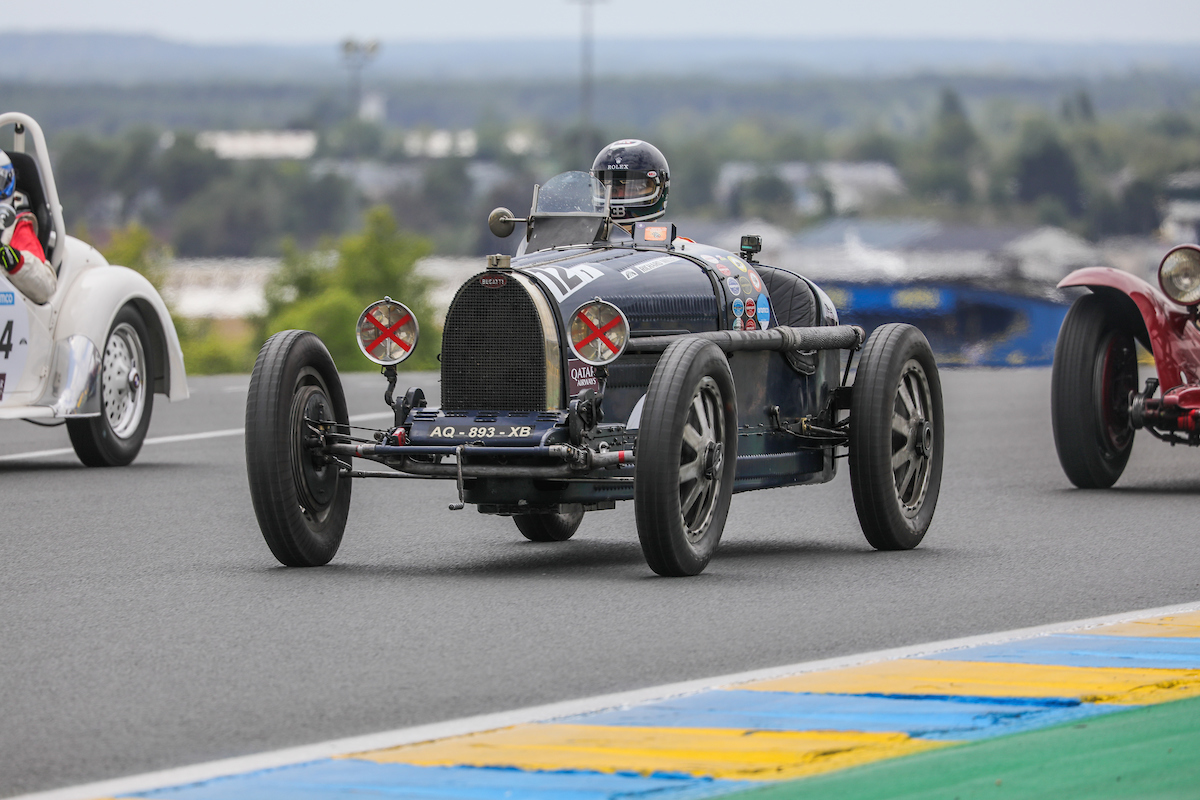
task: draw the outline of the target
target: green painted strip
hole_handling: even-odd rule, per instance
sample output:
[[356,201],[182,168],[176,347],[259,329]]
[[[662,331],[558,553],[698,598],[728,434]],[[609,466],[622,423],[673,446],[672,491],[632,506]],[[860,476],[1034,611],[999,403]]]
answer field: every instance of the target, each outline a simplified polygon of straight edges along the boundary
[[971,800],[985,797],[1057,800],[1070,797],[1104,800],[1123,798],[1153,799],[1200,798],[1200,697],[1127,711],[1044,729],[913,755],[727,796],[747,800],[926,800]]

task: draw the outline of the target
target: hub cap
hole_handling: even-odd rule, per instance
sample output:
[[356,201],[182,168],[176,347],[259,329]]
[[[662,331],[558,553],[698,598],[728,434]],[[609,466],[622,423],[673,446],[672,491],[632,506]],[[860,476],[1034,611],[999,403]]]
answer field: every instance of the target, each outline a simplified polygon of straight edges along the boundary
[[113,329],[106,343],[102,366],[102,394],[103,412],[111,430],[119,438],[129,438],[138,428],[141,422],[146,398],[146,387],[142,375],[145,363],[144,350],[139,336],[129,323],[121,323]]

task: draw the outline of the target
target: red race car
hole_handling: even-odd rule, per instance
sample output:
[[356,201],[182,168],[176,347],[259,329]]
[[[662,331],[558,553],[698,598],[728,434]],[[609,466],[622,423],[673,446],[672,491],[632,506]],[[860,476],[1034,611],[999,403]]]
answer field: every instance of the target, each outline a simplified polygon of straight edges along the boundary
[[[1066,316],[1057,340],[1052,375],[1052,421],[1058,457],[1068,478],[1079,488],[1108,488],[1118,480],[1128,461],[1135,432],[1140,429],[1173,444],[1200,445],[1200,329],[1197,324],[1200,301],[1200,246],[1185,243],[1170,250],[1160,263],[1157,288],[1129,273],[1107,268],[1088,268],[1075,271],[1060,282],[1059,287],[1086,287],[1091,292],[1077,299]],[[1153,354],[1156,375],[1139,384],[1136,341]]]

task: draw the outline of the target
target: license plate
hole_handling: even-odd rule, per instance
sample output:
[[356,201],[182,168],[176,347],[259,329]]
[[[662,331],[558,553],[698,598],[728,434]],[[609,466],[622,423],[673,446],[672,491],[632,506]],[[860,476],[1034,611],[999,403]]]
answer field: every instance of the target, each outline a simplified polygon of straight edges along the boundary
[[461,439],[473,440],[482,439],[525,438],[530,436],[535,432],[535,427],[526,425],[488,424],[454,425],[443,424],[434,426],[427,435],[428,438]]

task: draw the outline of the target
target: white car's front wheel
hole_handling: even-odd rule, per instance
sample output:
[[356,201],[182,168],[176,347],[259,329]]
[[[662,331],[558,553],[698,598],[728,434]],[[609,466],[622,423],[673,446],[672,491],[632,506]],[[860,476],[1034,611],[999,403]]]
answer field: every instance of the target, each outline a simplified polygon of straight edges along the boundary
[[131,463],[139,453],[149,426],[153,402],[153,374],[147,329],[139,312],[132,305],[126,305],[118,313],[107,336],[101,356],[100,392],[101,412],[98,417],[67,420],[67,428],[74,448],[81,461],[88,466],[122,466]]

